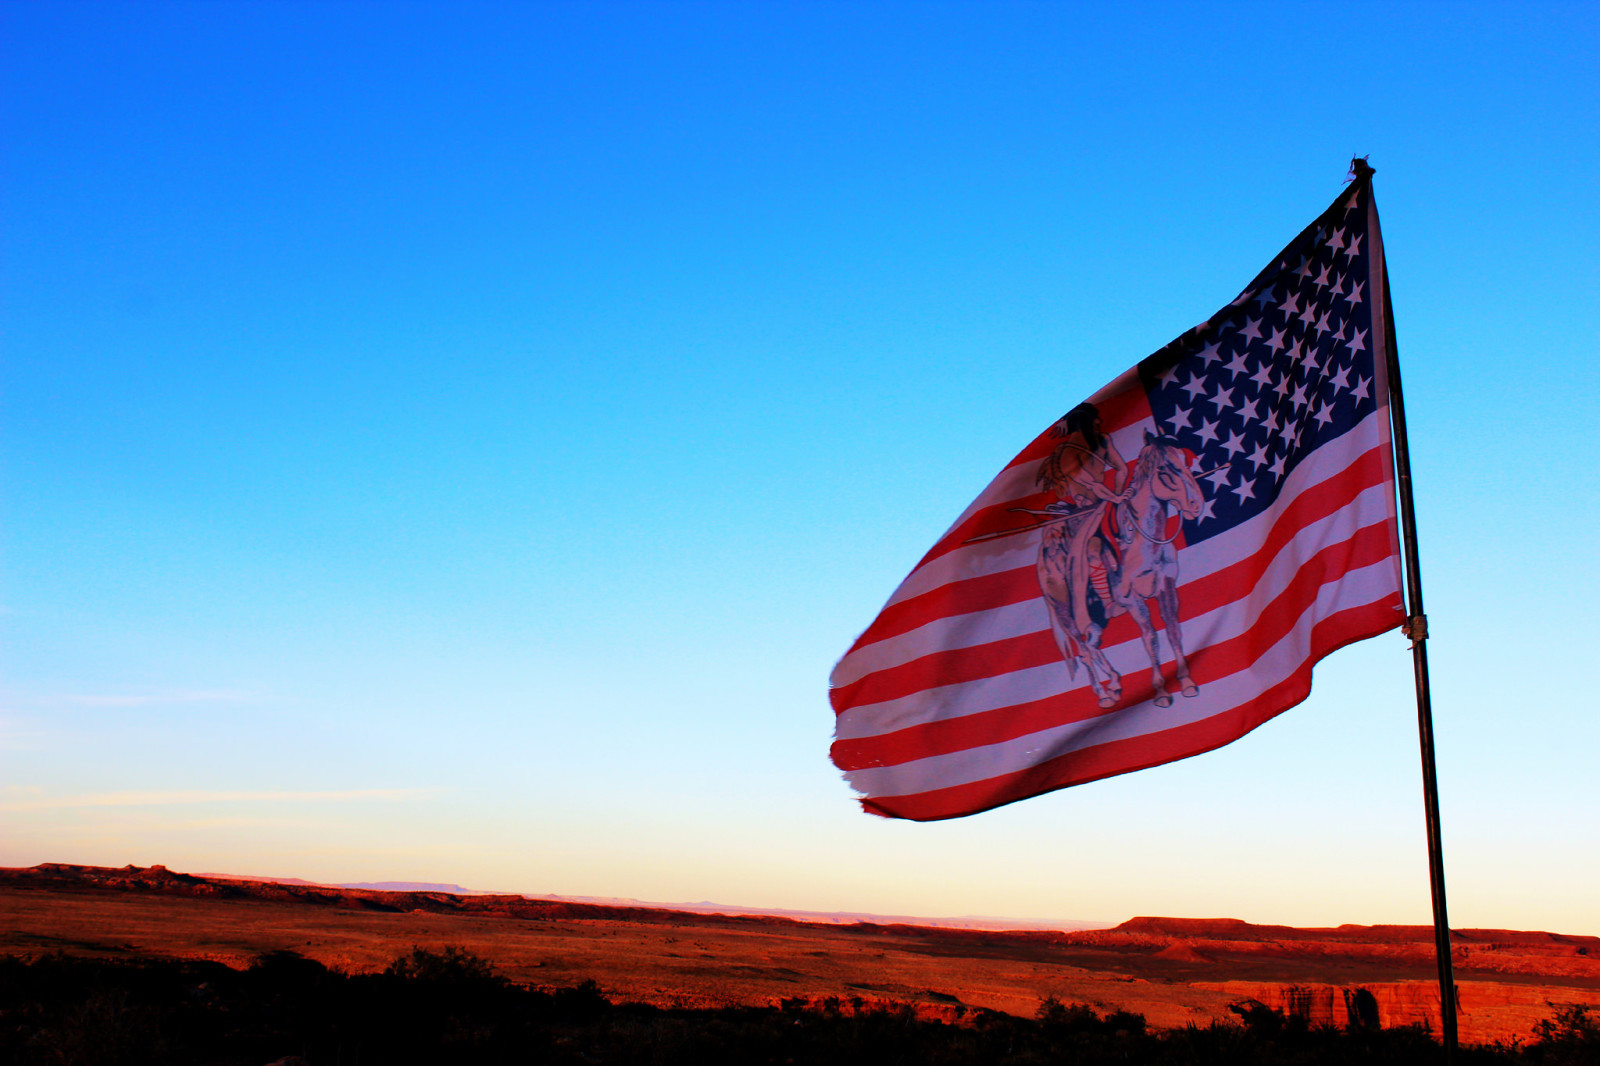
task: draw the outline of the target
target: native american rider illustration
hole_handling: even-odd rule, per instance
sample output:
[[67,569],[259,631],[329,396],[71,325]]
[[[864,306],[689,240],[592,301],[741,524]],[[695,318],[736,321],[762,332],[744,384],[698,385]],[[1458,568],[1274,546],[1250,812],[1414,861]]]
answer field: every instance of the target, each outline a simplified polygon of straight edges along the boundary
[[1169,519],[1174,513],[1193,520],[1202,508],[1201,488],[1191,468],[1193,456],[1172,438],[1146,433],[1144,446],[1130,469],[1102,428],[1098,410],[1087,402],[1072,409],[1050,432],[1060,441],[1038,469],[1037,483],[1058,498],[1046,508],[1037,565],[1040,587],[1049,609],[1053,635],[1072,676],[1082,662],[1100,707],[1110,709],[1121,701],[1122,679],[1100,648],[1107,622],[1124,612],[1133,616],[1151,663],[1155,705],[1169,707],[1173,699],[1162,672],[1159,639],[1149,604],[1155,600],[1172,649],[1177,684],[1186,697],[1198,694],[1184,654],[1178,613],[1176,533],[1168,534]]

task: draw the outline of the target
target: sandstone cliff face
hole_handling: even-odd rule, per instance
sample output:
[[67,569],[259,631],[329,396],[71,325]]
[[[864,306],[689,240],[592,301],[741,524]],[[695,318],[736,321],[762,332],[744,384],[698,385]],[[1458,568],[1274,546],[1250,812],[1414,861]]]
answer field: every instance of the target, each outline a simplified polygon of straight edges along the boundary
[[[1417,1025],[1436,1031],[1439,1017],[1438,987],[1435,982],[1415,981],[1364,984],[1358,986],[1273,984],[1256,982],[1232,981],[1194,984],[1196,988],[1218,991],[1305,1019],[1315,1026],[1347,1027],[1361,1023],[1358,1010],[1365,992],[1376,1007],[1378,1024],[1384,1028]],[[1456,982],[1460,1009],[1457,1028],[1464,1044],[1531,1040],[1537,1022],[1548,1018],[1561,1006],[1600,1001],[1600,992],[1489,982]]]

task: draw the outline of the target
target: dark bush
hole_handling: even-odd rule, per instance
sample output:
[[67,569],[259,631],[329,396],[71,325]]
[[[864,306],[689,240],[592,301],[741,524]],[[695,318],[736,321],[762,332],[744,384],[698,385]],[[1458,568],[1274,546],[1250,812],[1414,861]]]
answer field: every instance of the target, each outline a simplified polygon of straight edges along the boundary
[[1591,1005],[1570,1005],[1557,1008],[1552,1018],[1541,1021],[1536,1028],[1536,1040],[1529,1050],[1537,1062],[1551,1066],[1593,1066],[1600,1061],[1600,1019],[1591,1015],[1596,1008]]
[[385,976],[437,984],[465,984],[488,985],[504,983],[504,979],[497,974],[492,963],[466,950],[453,946],[447,946],[438,952],[415,946],[409,954],[395,959],[384,971]]
[[[1099,1031],[1103,1028],[1101,1019],[1089,1005],[1078,1003],[1064,1005],[1054,995],[1044,998],[1035,1014],[1036,1020],[1048,1030],[1072,1032]],[[1144,1022],[1141,1016],[1140,1027],[1142,1032]]]

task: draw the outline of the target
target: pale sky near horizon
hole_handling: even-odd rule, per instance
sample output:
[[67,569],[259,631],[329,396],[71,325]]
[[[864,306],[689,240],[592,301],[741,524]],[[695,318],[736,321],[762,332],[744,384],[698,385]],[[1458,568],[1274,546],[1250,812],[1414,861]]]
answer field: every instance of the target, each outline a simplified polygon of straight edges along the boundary
[[1452,925],[1600,934],[1600,720],[1587,657],[1600,641],[1597,587],[1600,247],[1600,13],[1582,4],[696,4],[2,3],[0,32],[0,865],[129,863],[330,881],[445,881],[482,889],[827,910],[1119,921],[1142,913],[1312,925],[1430,922],[1410,657],[1398,634],[1346,649],[1321,664],[1310,700],[1221,751],[943,824],[891,822],[863,814],[829,759],[828,670],[923,552],[1010,457],[1064,410],[1225,303],[1337,195],[1351,154],[1370,155],[1391,272],[1417,480]]

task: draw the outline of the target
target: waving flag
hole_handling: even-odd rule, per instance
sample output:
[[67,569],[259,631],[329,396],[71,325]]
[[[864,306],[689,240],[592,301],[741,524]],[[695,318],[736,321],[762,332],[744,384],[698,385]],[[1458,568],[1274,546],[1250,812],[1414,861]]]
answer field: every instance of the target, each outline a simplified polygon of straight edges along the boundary
[[1369,181],[1363,175],[1258,275],[1234,301],[1069,411],[1014,458],[924,557],[832,672],[830,696],[837,715],[833,760],[873,813],[917,820],[956,818],[1063,787],[1195,755],[1233,741],[1308,696],[1314,663],[1343,645],[1399,627],[1403,621],[1384,345],[1385,290],[1381,242]]

